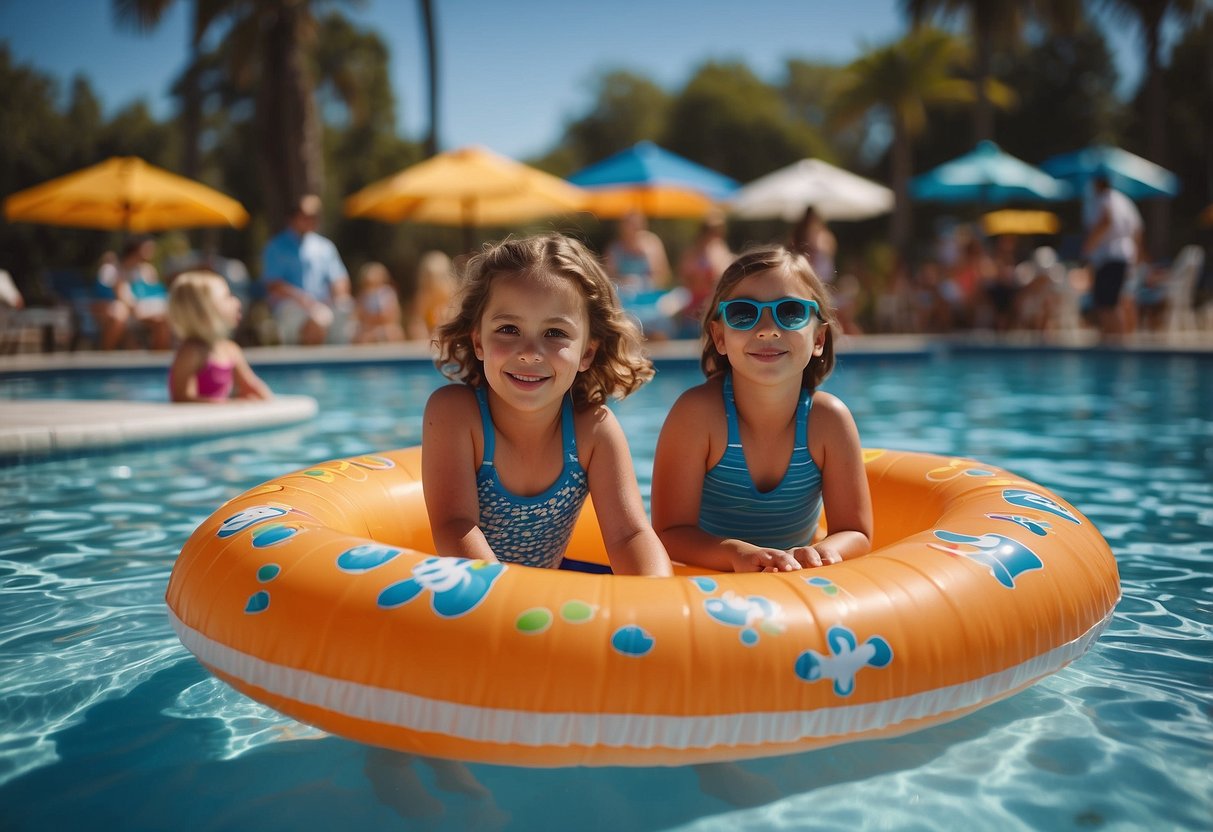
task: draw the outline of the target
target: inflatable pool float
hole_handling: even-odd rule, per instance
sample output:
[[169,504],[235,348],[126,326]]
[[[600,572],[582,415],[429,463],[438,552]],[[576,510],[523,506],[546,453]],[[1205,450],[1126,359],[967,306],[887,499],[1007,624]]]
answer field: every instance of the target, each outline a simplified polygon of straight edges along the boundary
[[[182,642],[211,672],[251,697],[303,722],[365,743],[443,758],[529,766],[682,764],[783,754],[842,742],[895,735],[954,719],[1025,688],[1080,657],[1107,624],[1120,594],[1116,563],[1104,538],[1079,512],[1043,487],[977,461],[882,450],[864,451],[876,518],[874,552],[837,565],[783,574],[725,574],[683,569],[670,578],[626,577],[434,557],[421,488],[420,450],[415,448],[327,462],[268,481],[227,502],[191,535],[177,561],[166,592],[170,618]],[[587,505],[565,557],[589,563],[605,562],[594,513]]]

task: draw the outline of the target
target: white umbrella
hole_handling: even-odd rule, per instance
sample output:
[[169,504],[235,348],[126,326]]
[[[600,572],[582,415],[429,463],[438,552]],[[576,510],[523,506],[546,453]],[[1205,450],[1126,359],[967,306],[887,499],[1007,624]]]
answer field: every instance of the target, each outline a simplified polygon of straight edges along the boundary
[[820,160],[811,158],[801,160],[757,179],[741,188],[730,202],[730,215],[742,219],[781,219],[790,223],[800,218],[810,205],[826,220],[860,220],[891,212],[895,200],[893,190]]

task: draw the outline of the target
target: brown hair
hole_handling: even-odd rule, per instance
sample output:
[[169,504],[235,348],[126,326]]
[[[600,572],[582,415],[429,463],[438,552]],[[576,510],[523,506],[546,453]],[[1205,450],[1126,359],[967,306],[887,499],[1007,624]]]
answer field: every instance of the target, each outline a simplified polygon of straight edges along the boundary
[[541,275],[570,281],[585,299],[589,324],[589,339],[597,344],[590,368],[578,374],[572,388],[573,403],[579,409],[604,403],[608,397],[624,398],[655,374],[650,360],[642,354],[640,330],[623,312],[613,285],[597,259],[579,241],[557,234],[543,234],[521,239],[507,239],[487,246],[467,263],[454,317],[437,329],[435,342],[439,351],[434,364],[448,377],[478,387],[484,380],[484,363],[475,356],[472,338],[487,306],[493,279],[505,275],[532,276]]
[[807,291],[807,299],[815,300],[819,304],[825,335],[822,355],[812,357],[803,374],[802,385],[812,393],[828,376],[835,365],[834,332],[837,324],[827,288],[815,273],[806,257],[781,246],[768,246],[746,250],[728,267],[718,282],[712,298],[705,311],[702,327],[703,347],[700,366],[707,377],[728,371],[731,367],[728,357],[717,350],[711,337],[709,324],[717,318],[719,305],[743,279],[772,271],[778,271],[798,279]]

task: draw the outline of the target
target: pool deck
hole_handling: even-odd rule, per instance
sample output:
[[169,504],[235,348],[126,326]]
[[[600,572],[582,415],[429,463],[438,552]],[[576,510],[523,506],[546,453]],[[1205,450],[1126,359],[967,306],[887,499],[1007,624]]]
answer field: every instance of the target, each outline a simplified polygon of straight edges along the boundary
[[[316,401],[306,396],[279,396],[267,402],[232,402],[221,404],[182,404],[85,400],[0,400],[0,461],[111,449],[157,441],[191,439],[283,426],[307,420],[317,413]],[[843,361],[848,356],[885,358],[924,357],[943,350],[1103,350],[1136,353],[1213,355],[1213,332],[1140,336],[1115,347],[1098,347],[1093,333],[1083,332],[1062,340],[968,335],[962,338],[912,335],[870,335],[840,338],[837,352]],[[301,348],[276,347],[248,348],[245,353],[253,367],[292,366],[331,366],[403,362],[425,364],[432,360],[427,344],[417,343]],[[117,371],[166,371],[172,356],[169,352],[123,351],[0,355],[0,376],[51,373],[101,373]],[[649,344],[649,352],[656,361],[698,361],[700,345],[692,340]]]

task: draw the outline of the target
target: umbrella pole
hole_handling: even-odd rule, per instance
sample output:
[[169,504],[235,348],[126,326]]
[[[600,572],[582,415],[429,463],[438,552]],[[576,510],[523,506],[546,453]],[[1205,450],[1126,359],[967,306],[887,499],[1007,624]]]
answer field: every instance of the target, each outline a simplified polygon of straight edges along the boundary
[[474,245],[473,226],[473,214],[474,210],[473,199],[469,197],[465,197],[462,202],[464,249],[465,253],[471,253]]

